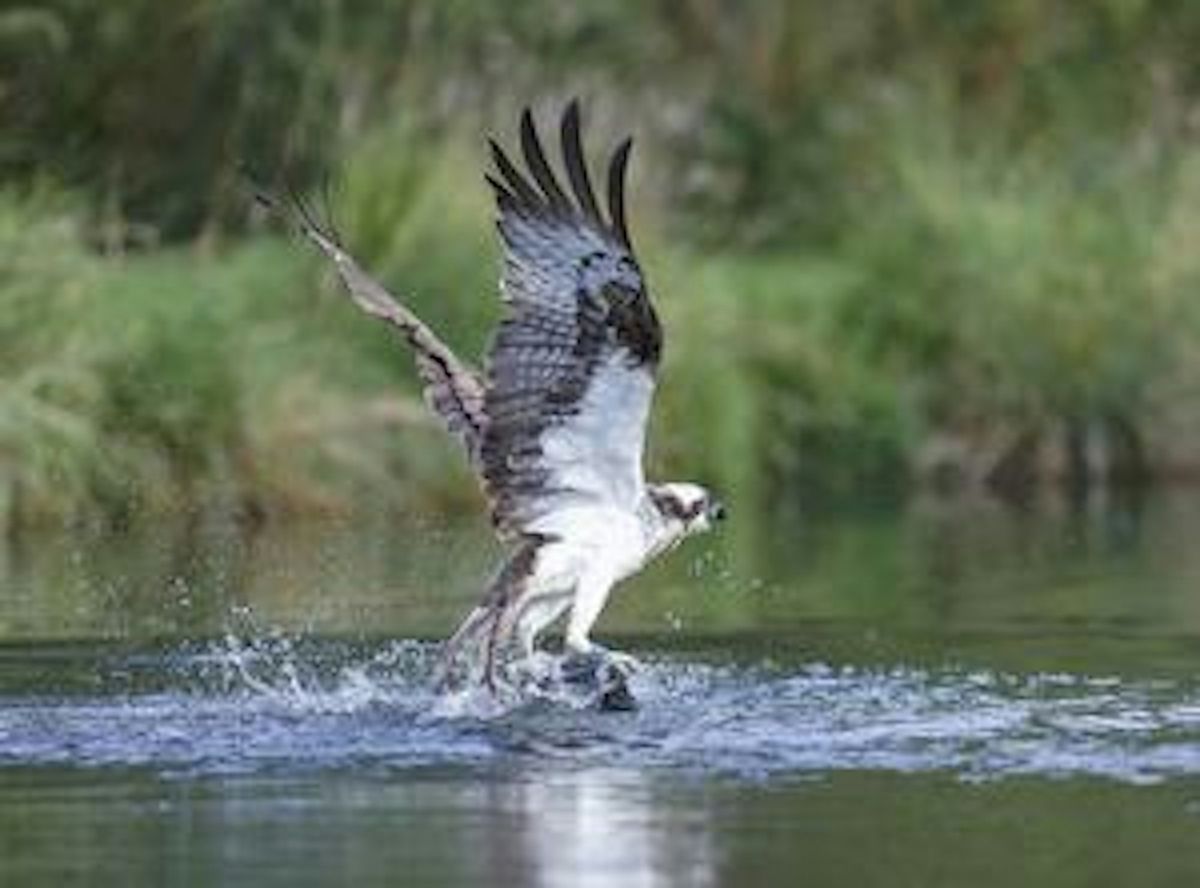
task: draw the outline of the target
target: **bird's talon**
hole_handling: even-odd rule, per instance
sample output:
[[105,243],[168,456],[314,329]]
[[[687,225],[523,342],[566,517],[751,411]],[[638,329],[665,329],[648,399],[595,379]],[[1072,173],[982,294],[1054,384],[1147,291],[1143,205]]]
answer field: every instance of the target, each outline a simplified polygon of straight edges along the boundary
[[563,681],[573,684],[579,684],[595,680],[605,660],[602,655],[596,648],[580,652],[569,652],[563,659],[560,666],[560,671]]
[[636,658],[628,654],[608,650],[596,644],[584,651],[572,651],[565,656],[560,667],[563,679],[570,683],[577,683],[589,680],[597,680],[610,670],[615,672],[623,679],[641,670],[641,664]]
[[607,657],[609,664],[623,675],[627,677],[641,671],[642,665],[640,661],[635,657],[631,655],[619,652],[608,652]]

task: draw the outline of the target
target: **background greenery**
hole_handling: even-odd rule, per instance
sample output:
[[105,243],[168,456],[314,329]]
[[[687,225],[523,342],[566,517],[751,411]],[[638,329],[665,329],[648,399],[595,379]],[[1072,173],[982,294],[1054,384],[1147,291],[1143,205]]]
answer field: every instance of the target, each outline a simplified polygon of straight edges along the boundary
[[466,354],[479,354],[495,316],[498,256],[482,174],[485,133],[511,140],[518,109],[530,102],[547,121],[570,95],[581,95],[596,152],[634,131],[634,232],[670,334],[651,457],[656,474],[702,477],[752,508],[788,508],[807,496],[901,490],[922,482],[1025,488],[1052,479],[1083,483],[1190,477],[1200,468],[1196,288],[1200,278],[1200,6],[1182,1],[962,2],[955,0],[736,3],[729,0],[534,0],[504,4],[467,0],[110,0],[0,5],[0,525],[67,517],[123,520],[142,512],[229,506],[254,515],[343,510],[366,500],[460,509],[475,503],[469,477],[417,401],[407,355],[347,304],[321,263],[258,216],[237,177],[240,162],[276,184],[286,177],[319,194],[326,180],[336,218],[359,257]]

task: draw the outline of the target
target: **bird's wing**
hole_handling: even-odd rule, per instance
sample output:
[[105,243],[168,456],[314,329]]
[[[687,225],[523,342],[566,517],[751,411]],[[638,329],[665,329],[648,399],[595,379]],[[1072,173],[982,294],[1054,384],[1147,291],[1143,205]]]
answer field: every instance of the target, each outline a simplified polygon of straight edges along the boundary
[[485,427],[484,398],[484,382],[478,374],[466,365],[414,314],[400,303],[384,286],[367,274],[345,249],[332,227],[321,222],[298,195],[291,195],[286,203],[256,187],[256,197],[263,205],[293,222],[304,236],[333,263],[342,282],[355,304],[366,313],[395,326],[413,349],[418,372],[424,385],[424,398],[429,407],[442,419],[445,426],[464,446],[473,465],[478,465]]
[[487,177],[495,192],[505,253],[501,295],[509,309],[492,342],[487,366],[488,384],[484,404],[487,423],[482,440],[480,464],[498,530],[509,535],[537,531],[536,521],[555,511],[575,505],[610,505],[633,510],[643,490],[642,458],[648,415],[662,343],[661,329],[630,243],[625,219],[624,182],[631,141],[621,143],[609,163],[607,219],[592,189],[580,139],[578,104],[572,101],[561,120],[562,152],[569,190],[563,189],[546,159],[528,109],[521,119],[521,144],[526,170],[521,173],[495,142],[491,142],[497,175]]

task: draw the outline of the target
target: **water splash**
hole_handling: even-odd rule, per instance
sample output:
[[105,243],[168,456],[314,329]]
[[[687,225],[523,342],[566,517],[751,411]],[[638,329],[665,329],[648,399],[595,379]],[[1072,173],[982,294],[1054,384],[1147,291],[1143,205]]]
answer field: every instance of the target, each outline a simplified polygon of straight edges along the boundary
[[230,633],[203,659],[200,675],[214,678],[225,693],[239,695],[300,713],[349,713],[378,704],[396,703],[397,697],[411,698],[413,690],[413,670],[423,674],[429,670],[426,661],[433,658],[432,646],[414,642],[392,644],[362,659],[342,652],[340,657],[322,659],[299,649],[303,641],[279,632],[247,639]]
[[[89,667],[107,676],[94,694],[8,693],[0,697],[0,766],[50,763],[89,766],[146,766],[167,773],[218,773],[370,766],[388,768],[453,764],[488,766],[527,756],[644,768],[684,769],[754,777],[783,773],[808,774],[850,769],[954,772],[966,779],[993,779],[1016,774],[1089,774],[1137,782],[1200,774],[1200,690],[1194,683],[1046,674],[1027,676],[977,671],[839,668],[820,664],[793,666],[701,662],[673,658],[651,659],[630,683],[642,706],[635,713],[601,713],[555,688],[500,702],[483,693],[436,694],[430,689],[438,658],[438,646],[411,640],[364,646],[269,633],[249,638],[230,635],[211,645],[127,656],[115,662],[94,654]],[[536,668],[550,670],[554,660],[548,658]]]

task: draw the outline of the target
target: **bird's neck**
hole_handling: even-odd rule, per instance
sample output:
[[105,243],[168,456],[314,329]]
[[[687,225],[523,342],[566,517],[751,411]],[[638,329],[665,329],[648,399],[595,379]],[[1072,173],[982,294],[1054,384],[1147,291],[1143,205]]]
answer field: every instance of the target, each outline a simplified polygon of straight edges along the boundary
[[683,523],[677,518],[666,515],[660,510],[651,497],[645,495],[639,507],[642,522],[645,545],[644,563],[669,550],[679,543],[686,534]]

